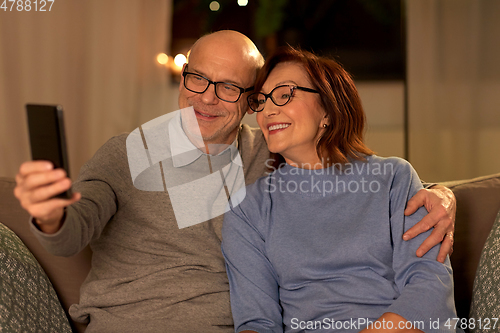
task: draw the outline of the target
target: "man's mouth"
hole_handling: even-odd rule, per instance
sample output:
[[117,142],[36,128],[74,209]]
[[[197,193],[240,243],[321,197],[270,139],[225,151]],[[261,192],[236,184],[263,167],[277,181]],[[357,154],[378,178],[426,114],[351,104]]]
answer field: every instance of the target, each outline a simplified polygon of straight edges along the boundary
[[215,115],[213,115],[199,111],[195,110],[195,114],[198,119],[207,120],[213,120],[219,117]]
[[269,134],[273,134],[283,130],[287,128],[292,124],[288,123],[271,123],[273,124],[269,124],[268,127]]

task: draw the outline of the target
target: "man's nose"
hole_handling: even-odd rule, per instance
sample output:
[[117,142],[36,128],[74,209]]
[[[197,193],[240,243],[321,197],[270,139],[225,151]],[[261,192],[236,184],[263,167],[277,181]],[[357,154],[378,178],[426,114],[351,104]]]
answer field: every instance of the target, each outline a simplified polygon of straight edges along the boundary
[[207,104],[214,104],[218,103],[218,98],[216,95],[215,91],[216,87],[215,84],[212,83],[211,82],[205,92],[201,94],[201,98],[204,103]]

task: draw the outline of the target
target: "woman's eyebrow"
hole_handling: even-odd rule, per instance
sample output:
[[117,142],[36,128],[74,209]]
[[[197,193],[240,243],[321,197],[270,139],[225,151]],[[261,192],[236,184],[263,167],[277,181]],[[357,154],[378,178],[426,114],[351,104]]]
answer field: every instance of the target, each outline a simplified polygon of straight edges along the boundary
[[[295,81],[291,80],[286,80],[284,81],[283,81],[276,83],[274,87],[271,89],[270,90],[270,91],[277,87],[285,85],[293,84],[292,85],[298,86],[298,85]],[[264,92],[265,91],[261,88],[260,92]],[[265,93],[267,93],[266,91]]]
[[298,85],[295,81],[291,80],[286,80],[284,81],[279,82],[274,86],[276,87],[282,85],[290,84],[291,83],[295,85]]

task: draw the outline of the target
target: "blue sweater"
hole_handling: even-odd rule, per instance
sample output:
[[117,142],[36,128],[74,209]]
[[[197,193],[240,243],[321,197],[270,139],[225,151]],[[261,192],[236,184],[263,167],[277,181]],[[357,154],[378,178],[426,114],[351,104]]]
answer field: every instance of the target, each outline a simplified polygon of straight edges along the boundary
[[409,163],[401,159],[369,156],[366,161],[352,161],[341,171],[334,167],[318,170],[305,170],[286,165],[248,187],[246,196],[242,203],[226,214],[222,232],[223,237],[222,250],[225,257],[230,286],[232,314],[237,332],[247,329],[259,332],[329,332],[338,327],[343,332],[358,332],[386,312],[399,314],[425,332],[453,332],[455,313],[452,270],[448,258],[444,265],[436,261],[439,246],[435,247],[422,258],[415,256],[416,249],[431,232],[424,233],[407,242],[402,240],[403,233],[423,218],[427,212],[423,207],[410,217],[403,216],[406,203],[422,186],[416,173]]

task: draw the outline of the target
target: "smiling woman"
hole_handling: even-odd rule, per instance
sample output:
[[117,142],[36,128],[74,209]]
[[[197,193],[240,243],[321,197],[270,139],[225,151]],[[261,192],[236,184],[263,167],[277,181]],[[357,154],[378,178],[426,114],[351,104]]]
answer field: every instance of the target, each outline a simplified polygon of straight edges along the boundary
[[[402,235],[426,214],[424,208],[409,216],[404,216],[407,201],[422,188],[419,178],[409,163],[399,158],[382,158],[375,155],[363,144],[364,114],[356,88],[349,74],[334,60],[320,57],[287,46],[268,59],[257,79],[256,92],[248,97],[250,108],[257,113],[257,120],[271,151],[282,156],[286,162],[278,169],[247,187],[245,200],[225,214],[222,232],[223,240],[222,248],[229,278],[232,313],[237,332],[293,332],[304,329],[327,329],[340,328],[344,332],[366,332],[395,329],[399,332],[453,332],[445,324],[447,319],[456,317],[453,295],[453,276],[448,258],[444,264],[434,260],[439,250],[436,246],[420,259],[414,253],[429,231],[407,242]],[[389,166],[389,172],[369,172],[380,165]]]

